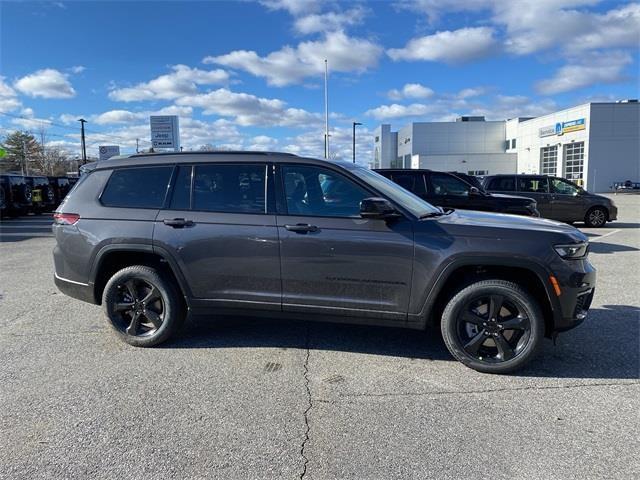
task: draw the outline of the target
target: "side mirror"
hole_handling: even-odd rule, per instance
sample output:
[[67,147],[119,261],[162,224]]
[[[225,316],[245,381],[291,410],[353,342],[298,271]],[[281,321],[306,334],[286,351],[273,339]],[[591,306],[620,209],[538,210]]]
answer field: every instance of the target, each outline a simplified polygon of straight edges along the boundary
[[390,218],[400,216],[393,206],[387,199],[375,197],[370,198],[366,198],[361,201],[360,208],[360,216],[363,218],[380,219]]
[[469,195],[478,195],[480,194],[480,190],[476,187],[475,186],[471,186],[469,190]]

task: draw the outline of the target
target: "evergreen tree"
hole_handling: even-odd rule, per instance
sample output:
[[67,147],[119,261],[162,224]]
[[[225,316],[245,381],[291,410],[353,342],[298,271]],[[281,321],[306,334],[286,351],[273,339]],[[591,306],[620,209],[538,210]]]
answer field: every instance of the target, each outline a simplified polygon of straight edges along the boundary
[[34,136],[28,132],[16,131],[6,136],[2,143],[2,147],[6,152],[5,158],[0,159],[0,171],[3,172],[11,171],[16,172],[21,172],[26,163],[35,160],[43,155],[42,154],[40,145]]

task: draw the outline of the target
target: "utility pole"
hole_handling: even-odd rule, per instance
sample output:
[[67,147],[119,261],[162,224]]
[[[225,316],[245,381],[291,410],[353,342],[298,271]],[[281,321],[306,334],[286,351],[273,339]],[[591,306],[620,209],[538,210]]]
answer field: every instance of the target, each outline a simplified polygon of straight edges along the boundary
[[87,121],[82,118],[78,120],[81,124],[81,137],[82,155],[83,165],[86,164],[87,158],[86,153],[85,132],[84,125]]
[[328,107],[328,63],[326,58],[324,61],[325,67],[324,86],[325,108],[325,151],[324,158],[327,159],[329,158],[329,130]]
[[359,122],[352,122],[353,128],[353,162],[355,165],[356,161],[356,126],[359,126],[363,124]]
[[139,153],[139,138],[136,138],[136,153]]

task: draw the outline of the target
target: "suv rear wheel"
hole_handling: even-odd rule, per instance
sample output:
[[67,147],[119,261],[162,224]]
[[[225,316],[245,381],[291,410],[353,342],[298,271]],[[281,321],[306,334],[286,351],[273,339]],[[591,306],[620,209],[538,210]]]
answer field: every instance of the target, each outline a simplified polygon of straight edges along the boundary
[[592,207],[587,213],[584,220],[587,227],[596,228],[604,226],[608,218],[608,214],[606,210],[602,207]]
[[168,280],[159,272],[153,268],[145,266],[129,266],[115,273],[106,285],[103,294],[103,307],[108,321],[120,338],[127,343],[135,346],[146,347],[157,345],[165,341],[177,331],[183,320],[183,310],[178,293],[172,282]]
[[480,281],[462,289],[449,301],[443,313],[441,326],[443,338],[448,349],[455,358],[467,366],[477,371],[489,373],[509,373],[520,368],[535,356],[544,335],[544,319],[537,301],[517,284],[509,281],[495,279]]

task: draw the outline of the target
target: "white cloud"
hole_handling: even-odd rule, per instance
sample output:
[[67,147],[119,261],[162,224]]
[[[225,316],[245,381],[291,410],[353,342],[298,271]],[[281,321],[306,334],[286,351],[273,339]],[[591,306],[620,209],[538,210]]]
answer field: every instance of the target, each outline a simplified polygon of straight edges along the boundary
[[109,92],[109,97],[113,100],[128,102],[133,101],[154,100],[159,99],[170,100],[185,95],[195,94],[198,90],[198,85],[207,85],[224,84],[228,82],[229,78],[229,74],[223,70],[219,69],[207,71],[195,68],[191,68],[185,65],[176,65],[172,67],[172,73],[166,74],[153,79],[148,82],[140,83],[132,87],[117,88]]
[[291,15],[296,16],[303,14],[318,11],[321,5],[321,2],[317,0],[261,0],[261,4],[272,10],[287,10]]
[[401,118],[419,116],[425,115],[433,110],[427,105],[415,103],[408,105],[394,104],[388,105],[382,105],[373,109],[368,110],[365,115],[370,116],[379,120],[386,120],[396,118]]
[[360,24],[364,19],[366,12],[362,7],[357,7],[341,12],[313,13],[297,18],[294,23],[294,27],[299,33],[308,34],[330,31],[341,30],[346,27]]
[[404,0],[397,4],[398,8],[426,15],[430,23],[434,23],[440,20],[441,16],[446,13],[472,11],[478,11],[489,8],[493,5],[494,0]]
[[306,126],[321,121],[319,115],[308,112],[302,109],[287,107],[283,100],[262,98],[251,94],[233,92],[225,88],[206,93],[182,97],[175,101],[178,105],[202,108],[204,114],[233,117],[238,125],[246,126],[250,125],[273,126]]
[[482,87],[472,87],[470,88],[465,88],[459,91],[456,95],[457,98],[464,99],[475,97],[486,94],[486,89]]
[[327,32],[322,40],[302,42],[295,48],[286,46],[261,58],[255,51],[239,50],[215,57],[211,56],[205,58],[203,62],[207,64],[218,64],[233,68],[239,69],[260,77],[265,77],[270,85],[279,86],[300,83],[307,77],[323,75],[324,69],[324,58],[328,59],[329,69],[333,71],[344,72],[363,72],[376,65],[382,51],[381,47],[374,43],[365,39],[349,37],[343,31]]
[[19,79],[14,83],[14,87],[23,94],[33,97],[52,98],[72,98],[77,94],[68,79],[68,75],[54,69],[46,68],[35,72]]
[[440,31],[432,35],[415,38],[409,41],[403,49],[390,49],[386,52],[394,60],[402,60],[415,61],[419,60],[432,61],[441,61],[447,63],[461,63],[478,59],[486,56],[495,51],[497,47],[497,43],[494,37],[494,30],[489,27],[475,27],[449,31]]
[[387,95],[391,100],[400,100],[404,98],[428,98],[434,95],[434,91],[430,88],[417,83],[408,83],[410,84],[405,84],[403,88],[399,90],[397,89],[393,89],[388,92]]
[[21,103],[18,99],[15,90],[4,81],[5,77],[0,76],[0,112],[9,112],[17,109],[21,107]]
[[79,74],[85,71],[86,69],[86,67],[85,66],[77,65],[78,66],[74,66],[69,69],[73,74]]
[[599,83],[604,84],[622,82],[625,78],[623,72],[624,67],[632,62],[632,57],[626,52],[606,52],[604,53],[594,53],[585,57],[574,63],[570,63],[557,70],[553,77],[541,81],[536,84],[536,88],[539,93],[550,95],[575,90]]
[[190,117],[194,109],[190,107],[172,105],[155,111],[144,111],[134,112],[122,109],[111,110],[100,114],[91,116],[90,121],[99,125],[131,124],[141,120],[148,120],[151,115],[177,115],[180,117]]

